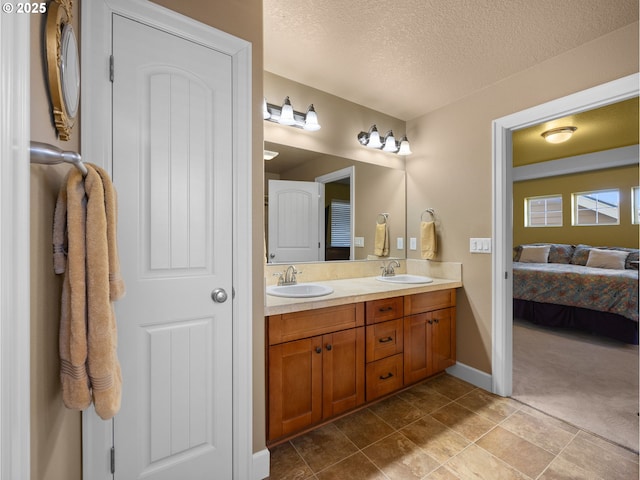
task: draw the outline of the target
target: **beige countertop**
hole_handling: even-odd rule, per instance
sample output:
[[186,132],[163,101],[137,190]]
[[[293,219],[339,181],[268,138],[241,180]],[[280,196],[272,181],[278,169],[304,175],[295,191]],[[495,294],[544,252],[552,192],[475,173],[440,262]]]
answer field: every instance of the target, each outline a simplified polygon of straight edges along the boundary
[[[332,287],[334,292],[326,296],[306,298],[293,298],[265,295],[265,316],[308,310],[326,307],[412,294],[462,287],[462,282],[457,280],[434,278],[432,283],[424,284],[397,284],[380,281],[371,276],[361,278],[354,278],[334,280],[326,280],[307,283],[316,283]],[[306,282],[298,282],[302,284]]]

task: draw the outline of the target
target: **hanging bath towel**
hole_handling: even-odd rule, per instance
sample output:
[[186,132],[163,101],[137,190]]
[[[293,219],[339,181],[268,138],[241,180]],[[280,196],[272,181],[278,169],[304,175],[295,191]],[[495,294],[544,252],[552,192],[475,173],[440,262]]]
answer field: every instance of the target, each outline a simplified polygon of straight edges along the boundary
[[426,222],[422,221],[420,226],[421,242],[421,259],[433,259],[437,251],[436,232],[435,226],[435,222]]
[[116,352],[117,344],[116,324],[112,303],[124,294],[124,285],[120,276],[116,240],[117,214],[115,192],[106,172],[92,164],[86,164],[88,173],[84,180],[78,170],[71,170],[67,181],[66,192],[60,193],[54,217],[54,265],[58,274],[60,269],[60,250],[64,251],[65,237],[67,258],[63,288],[60,335],[61,379],[63,387],[63,401],[68,408],[83,410],[93,401],[98,415],[105,420],[112,418],[120,409],[121,387],[121,372]]

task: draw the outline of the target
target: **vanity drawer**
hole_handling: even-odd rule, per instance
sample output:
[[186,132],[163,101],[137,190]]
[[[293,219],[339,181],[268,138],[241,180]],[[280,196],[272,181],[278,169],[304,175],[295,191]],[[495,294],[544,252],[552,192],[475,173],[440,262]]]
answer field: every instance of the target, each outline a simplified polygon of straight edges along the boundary
[[411,315],[445,308],[455,306],[456,298],[456,294],[455,289],[450,289],[446,290],[436,291],[404,296],[404,307],[405,315]]
[[393,355],[403,352],[403,323],[402,319],[398,319],[385,322],[378,323],[366,326],[366,362],[372,362]]
[[388,298],[370,301],[366,301],[366,321],[367,325],[400,318],[403,316],[403,297],[391,297],[393,298]]
[[366,365],[366,401],[370,401],[400,389],[403,385],[403,354],[397,354],[371,363]]
[[277,315],[267,316],[268,344],[272,345],[356,327],[364,325],[364,302],[344,305]]

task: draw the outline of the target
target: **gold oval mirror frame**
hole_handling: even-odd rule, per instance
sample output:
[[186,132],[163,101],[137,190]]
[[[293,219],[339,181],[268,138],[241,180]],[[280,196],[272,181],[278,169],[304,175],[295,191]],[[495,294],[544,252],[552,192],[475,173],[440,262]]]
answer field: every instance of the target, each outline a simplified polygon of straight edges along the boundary
[[46,49],[48,82],[54,122],[61,140],[69,140],[78,110],[80,87],[80,74],[78,54],[78,46],[73,28],[71,24],[72,16],[72,0],[53,0],[49,6],[46,24]]

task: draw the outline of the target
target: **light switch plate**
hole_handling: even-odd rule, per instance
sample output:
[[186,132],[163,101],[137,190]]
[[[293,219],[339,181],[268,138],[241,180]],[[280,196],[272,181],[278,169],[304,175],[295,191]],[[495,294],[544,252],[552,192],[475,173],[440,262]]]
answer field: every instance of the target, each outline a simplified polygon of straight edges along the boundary
[[492,252],[492,238],[470,238],[470,242],[469,251],[472,253],[483,253],[487,254]]
[[415,237],[411,237],[410,239],[410,243],[409,248],[411,250],[416,250],[417,248],[417,240]]
[[364,247],[364,237],[354,237],[354,246],[357,247]]
[[402,237],[397,237],[397,249],[399,250],[403,250],[404,248],[404,238]]

